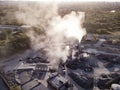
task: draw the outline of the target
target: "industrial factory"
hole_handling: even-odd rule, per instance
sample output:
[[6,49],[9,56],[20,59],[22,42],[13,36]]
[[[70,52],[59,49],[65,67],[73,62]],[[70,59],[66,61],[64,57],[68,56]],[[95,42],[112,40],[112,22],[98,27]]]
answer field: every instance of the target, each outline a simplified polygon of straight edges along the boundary
[[[110,12],[106,8],[105,11],[101,9],[101,13],[96,7],[95,10],[91,11],[92,8],[85,10],[81,10],[87,8],[86,6],[81,8],[80,10],[75,10],[68,7],[64,7],[62,10],[68,12],[60,14],[60,9],[59,5],[51,3],[52,4],[48,4],[43,5],[37,2],[25,3],[20,2],[17,4],[16,2],[16,7],[13,7],[12,11],[6,15],[3,13],[7,12],[6,10],[2,13],[0,13],[1,17],[6,16],[6,19],[0,18],[0,20],[4,21],[0,26],[0,30],[1,30],[0,34],[1,40],[0,45],[0,55],[2,59],[0,63],[0,77],[5,81],[6,87],[10,88],[6,90],[120,90],[120,37],[112,36],[113,35],[112,30],[116,29],[120,29],[119,26],[113,28],[108,26],[120,25],[110,16],[114,16],[116,20],[120,19],[115,13],[120,14],[118,8],[114,12]],[[5,24],[5,22],[10,15],[10,21]],[[113,21],[114,21],[112,25],[105,22]],[[16,20],[11,21],[14,17]],[[76,8],[74,4],[72,7]],[[110,33],[108,34],[102,34],[104,33]],[[64,8],[68,8],[70,9],[64,9]],[[13,13],[15,14],[13,18]],[[96,18],[92,17],[95,16]],[[92,20],[93,22],[89,21]],[[7,30],[4,32],[2,31]],[[3,8],[6,9],[6,7]],[[1,83],[0,88],[1,89]]]
[[[21,58],[18,60],[18,64],[12,69],[5,72],[11,75],[8,79],[8,81],[13,81],[10,83],[14,83],[13,82],[17,85],[19,85],[22,89],[23,90],[102,90],[109,89],[116,90],[120,90],[115,88],[120,88],[120,60],[119,62],[120,57],[119,55],[114,53],[114,54],[107,52],[101,51],[101,52],[96,50],[99,48],[97,46],[92,49],[89,43],[86,44],[87,41],[88,43],[88,38],[87,40],[85,39],[80,43],[76,41],[74,42],[77,44],[68,44],[67,42],[67,47],[69,47],[69,54],[65,62],[61,60],[60,61],[58,64],[55,64],[53,65],[46,56],[39,51],[39,55],[35,54],[37,53],[32,53],[32,55],[28,57]],[[100,43],[104,45],[104,42]],[[89,47],[86,46],[89,44]],[[97,43],[93,44],[96,45],[96,44]],[[102,45],[99,46],[102,47]],[[98,39],[98,41],[97,44],[99,41]],[[12,76],[11,74],[12,72]]]

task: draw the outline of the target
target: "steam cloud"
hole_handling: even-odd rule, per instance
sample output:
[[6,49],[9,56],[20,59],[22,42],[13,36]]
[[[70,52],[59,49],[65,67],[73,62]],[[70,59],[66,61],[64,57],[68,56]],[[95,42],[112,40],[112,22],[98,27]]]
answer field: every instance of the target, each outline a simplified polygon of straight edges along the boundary
[[84,20],[84,13],[82,12],[72,12],[68,14],[63,17],[62,18],[59,14],[58,16],[58,9],[57,4],[50,4],[46,3],[42,4],[38,3],[30,4],[31,3],[26,3],[21,5],[19,5],[19,10],[20,11],[16,12],[16,17],[18,21],[27,25],[33,26],[39,28],[41,33],[41,31],[45,32],[46,33],[42,35],[36,31],[30,30],[26,33],[29,37],[31,41],[31,45],[33,49],[37,51],[38,50],[42,48],[47,52],[47,55],[51,63],[58,63],[60,59],[64,60],[64,61],[66,60],[69,53],[69,48],[66,42],[69,38],[71,43],[72,42],[71,38],[79,40],[79,42],[81,41],[82,37],[86,34],[86,30],[82,27],[82,24]]

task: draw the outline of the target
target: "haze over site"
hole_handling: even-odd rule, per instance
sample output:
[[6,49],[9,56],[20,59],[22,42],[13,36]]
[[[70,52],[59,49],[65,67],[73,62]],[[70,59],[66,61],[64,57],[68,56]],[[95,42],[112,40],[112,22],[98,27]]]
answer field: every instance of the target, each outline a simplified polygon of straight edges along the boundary
[[[82,25],[84,21],[84,12],[75,12],[73,11],[66,15],[62,17],[58,14],[58,4],[51,3],[47,4],[43,3],[38,3],[30,4],[26,2],[26,3],[17,5],[19,9],[20,10],[16,11],[15,16],[18,22],[25,24],[30,26],[39,28],[39,31],[35,31],[31,30],[26,33],[30,39],[31,41],[31,45],[32,49],[37,50],[44,49],[46,52],[47,56],[50,60],[51,61],[55,63],[58,63],[60,59],[66,61],[69,51],[69,49],[67,45],[65,45],[67,40],[71,39],[75,39],[81,42],[82,38],[86,33],[85,27],[84,29],[82,26]],[[41,35],[41,31],[42,31],[46,34],[45,35]],[[71,42],[69,43],[74,43],[74,41],[70,40]]]

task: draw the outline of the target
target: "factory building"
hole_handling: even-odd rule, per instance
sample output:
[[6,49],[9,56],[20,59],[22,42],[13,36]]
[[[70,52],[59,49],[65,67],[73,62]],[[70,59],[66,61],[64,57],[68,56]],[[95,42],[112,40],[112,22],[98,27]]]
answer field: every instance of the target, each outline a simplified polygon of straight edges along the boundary
[[50,76],[48,80],[48,84],[49,84],[57,90],[67,90],[68,86],[67,88],[68,82],[69,81],[60,75],[58,74],[56,75],[51,75],[51,78]]
[[35,70],[36,64],[25,64],[22,62],[23,63],[19,63],[14,69],[15,70]]
[[49,69],[48,65],[44,64],[40,63],[42,64],[37,64],[36,66],[36,70],[45,71],[49,71]]

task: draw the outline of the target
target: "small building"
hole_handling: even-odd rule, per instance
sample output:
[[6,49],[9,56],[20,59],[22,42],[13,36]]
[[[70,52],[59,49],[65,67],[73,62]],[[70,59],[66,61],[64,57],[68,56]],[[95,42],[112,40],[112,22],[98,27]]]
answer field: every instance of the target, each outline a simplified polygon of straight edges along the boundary
[[111,90],[120,90],[120,85],[118,84],[112,84],[111,86]]
[[42,84],[43,83],[38,82],[38,80],[34,80],[36,79],[29,81],[29,82],[24,84],[23,86],[22,84],[22,90],[47,90],[49,89]]
[[89,34],[87,34],[86,39],[86,41],[90,41],[94,40],[94,39],[93,35]]
[[107,39],[99,39],[97,43],[94,45],[97,47],[101,46],[106,40]]
[[68,82],[69,81],[60,75],[58,73],[57,75],[53,75],[48,79],[48,83],[57,90],[67,90],[68,86],[67,88]]

